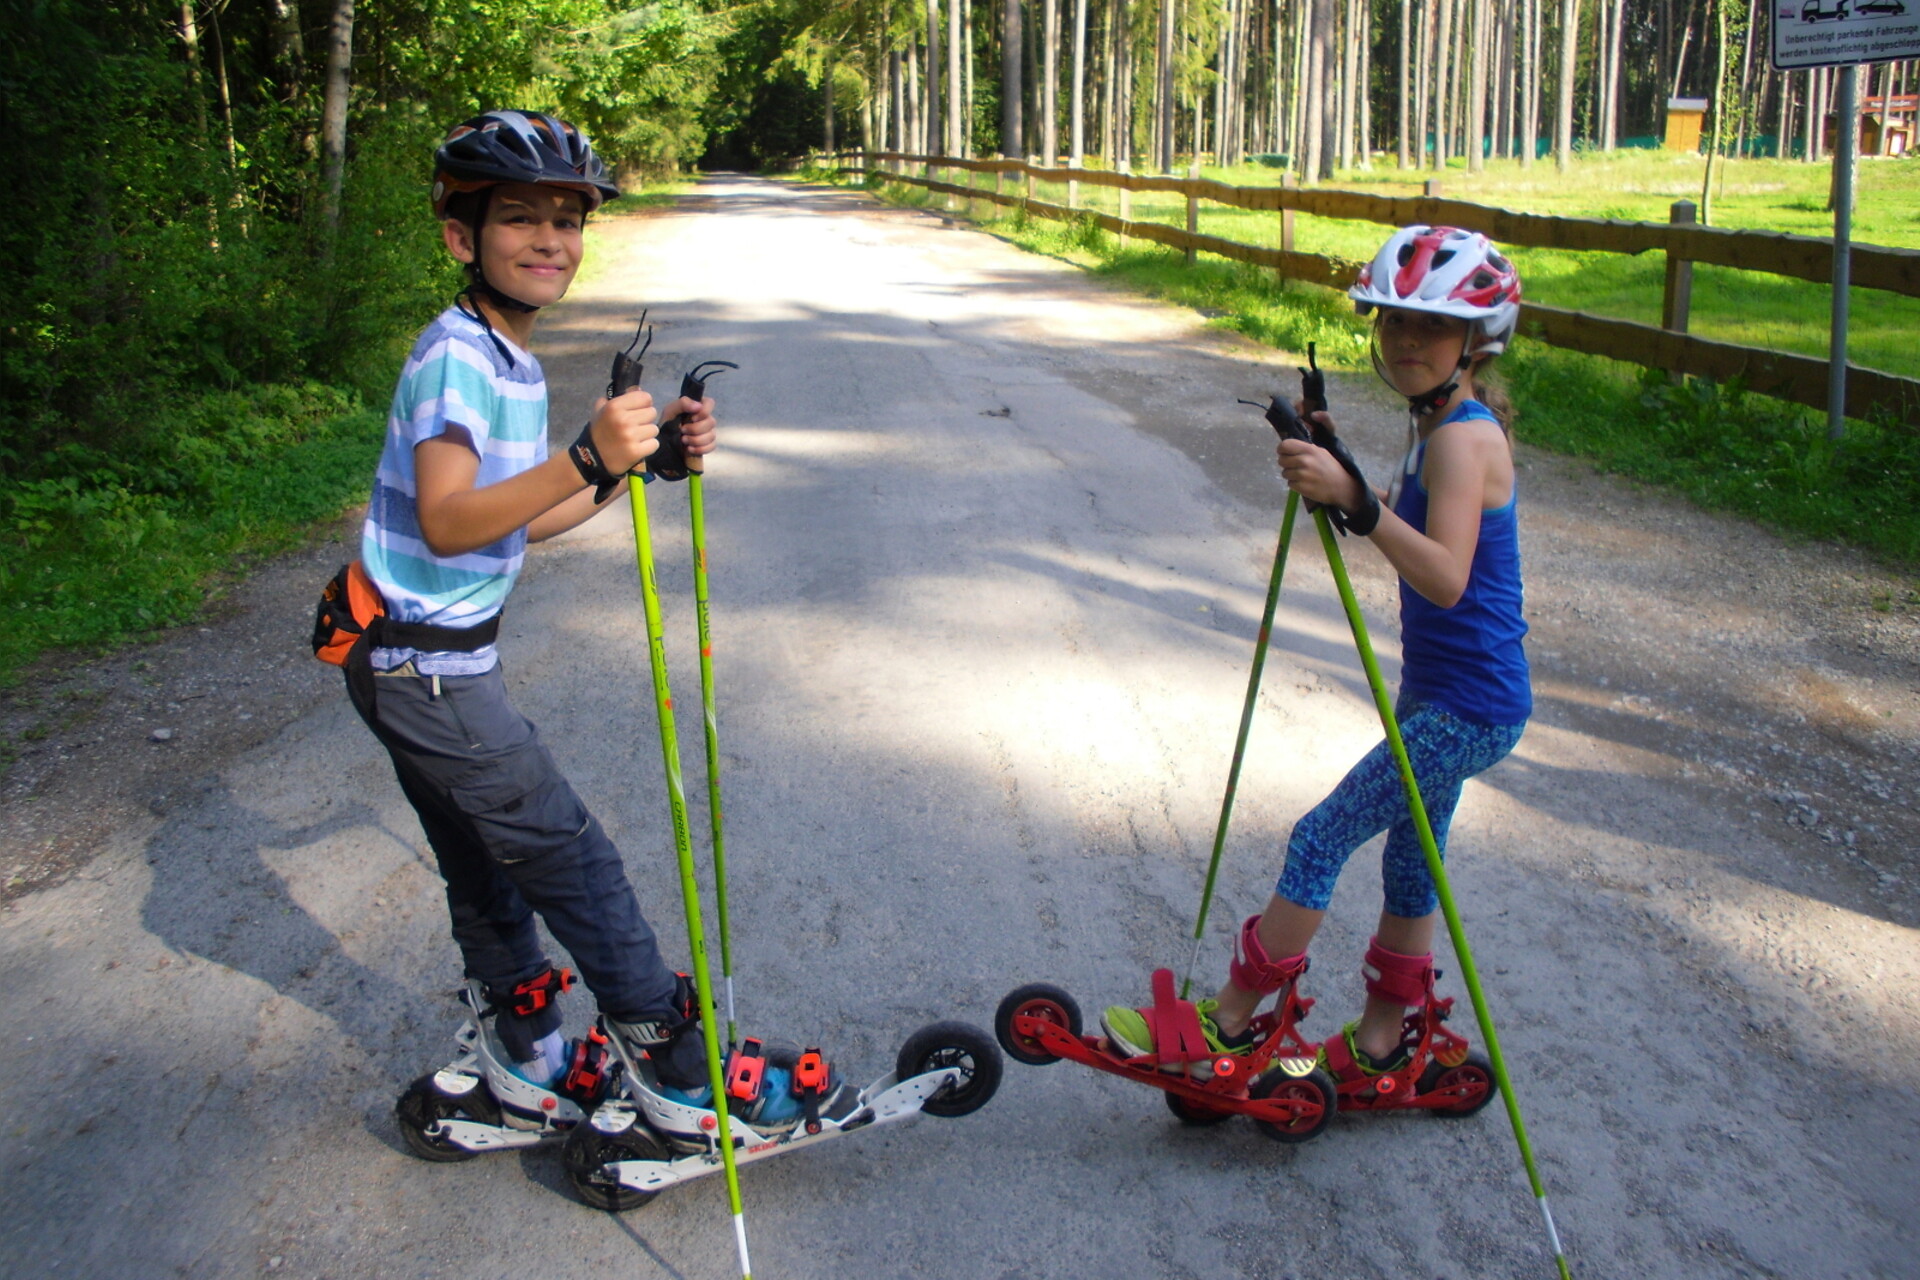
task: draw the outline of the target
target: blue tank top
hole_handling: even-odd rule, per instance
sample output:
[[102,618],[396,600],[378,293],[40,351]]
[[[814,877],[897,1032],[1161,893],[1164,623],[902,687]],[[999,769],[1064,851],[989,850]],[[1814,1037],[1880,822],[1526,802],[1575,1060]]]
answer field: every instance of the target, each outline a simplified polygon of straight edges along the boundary
[[[1452,608],[1442,609],[1400,580],[1403,664],[1402,692],[1471,721],[1488,725],[1518,724],[1529,718],[1532,708],[1529,670],[1522,640],[1526,632],[1517,530],[1517,479],[1514,494],[1503,507],[1483,512],[1466,591]],[[1418,477],[1426,441],[1416,445],[1394,511],[1418,531],[1425,532],[1429,497]],[[1468,399],[1435,430],[1459,421],[1494,418],[1484,404]]]

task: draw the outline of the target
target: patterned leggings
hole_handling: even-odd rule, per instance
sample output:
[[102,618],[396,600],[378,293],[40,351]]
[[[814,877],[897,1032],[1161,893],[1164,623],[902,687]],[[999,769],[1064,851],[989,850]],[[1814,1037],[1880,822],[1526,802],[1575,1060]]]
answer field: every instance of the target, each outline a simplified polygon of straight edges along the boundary
[[[1421,918],[1437,910],[1438,898],[1409,809],[1397,766],[1388,743],[1384,740],[1355,765],[1335,789],[1296,824],[1289,839],[1286,862],[1276,888],[1277,895],[1305,909],[1324,910],[1330,901],[1336,881],[1351,852],[1384,829],[1389,832],[1382,859],[1385,911],[1398,917]],[[1439,850],[1444,856],[1449,826],[1465,781],[1498,763],[1517,745],[1527,723],[1493,726],[1477,724],[1402,694],[1395,711]]]

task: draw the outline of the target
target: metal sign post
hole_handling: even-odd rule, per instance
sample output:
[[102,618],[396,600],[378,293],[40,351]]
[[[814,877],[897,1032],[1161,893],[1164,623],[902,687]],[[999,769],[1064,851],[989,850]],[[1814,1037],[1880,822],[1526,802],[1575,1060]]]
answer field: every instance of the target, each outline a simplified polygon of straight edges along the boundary
[[1775,0],[1770,63],[1777,71],[1840,67],[1832,189],[1835,194],[1828,413],[1828,438],[1838,440],[1844,431],[1849,305],[1851,213],[1859,122],[1857,69],[1863,64],[1920,58],[1920,0],[1863,0]]

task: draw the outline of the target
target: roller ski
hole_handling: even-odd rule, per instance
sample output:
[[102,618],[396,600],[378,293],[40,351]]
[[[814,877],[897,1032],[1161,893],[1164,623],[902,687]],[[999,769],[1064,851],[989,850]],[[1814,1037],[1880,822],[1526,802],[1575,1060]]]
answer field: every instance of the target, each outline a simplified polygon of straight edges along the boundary
[[1351,1026],[1319,1046],[1302,1038],[1298,1028],[1315,1003],[1296,989],[1307,968],[1305,956],[1274,963],[1261,949],[1250,918],[1242,929],[1230,977],[1236,986],[1278,996],[1273,1009],[1256,1014],[1242,1034],[1224,1038],[1210,1021],[1211,1001],[1191,1002],[1177,998],[1171,969],[1153,974],[1154,1005],[1144,1009],[1110,1008],[1102,1019],[1104,1035],[1082,1035],[1080,1009],[1069,994],[1048,984],[1032,984],[1008,994],[996,1015],[996,1033],[1009,1055],[1032,1066],[1068,1059],[1161,1089],[1173,1114],[1188,1125],[1211,1125],[1245,1114],[1270,1138],[1292,1144],[1318,1137],[1338,1111],[1423,1110],[1454,1117],[1475,1113],[1494,1098],[1495,1087],[1491,1065],[1446,1025],[1453,1001],[1436,996],[1430,957],[1402,957],[1375,945],[1367,955],[1368,991],[1416,1005],[1405,1018],[1401,1043],[1380,1062],[1353,1046]]
[[[1338,1107],[1335,1079],[1319,1065],[1317,1047],[1301,1038],[1298,1028],[1314,1001],[1298,994],[1297,981],[1307,971],[1303,957],[1295,967],[1269,963],[1248,929],[1243,931],[1243,948],[1235,957],[1234,980],[1279,996],[1272,1011],[1256,1014],[1243,1037],[1223,1041],[1204,1017],[1208,1006],[1177,998],[1172,970],[1157,969],[1152,976],[1153,1006],[1132,1013],[1138,1023],[1125,1034],[1083,1035],[1081,1010],[1068,992],[1046,983],[1031,984],[1012,991],[999,1005],[994,1025],[1000,1044],[1013,1059],[1032,1066],[1069,1060],[1164,1091],[1168,1108],[1186,1124],[1212,1125],[1242,1114],[1251,1118],[1266,1136],[1284,1143],[1303,1143],[1321,1134]],[[1251,942],[1255,959],[1248,959],[1245,942]]]
[[634,1053],[630,1037],[610,1036],[619,1061],[619,1087],[566,1135],[562,1158],[575,1191],[588,1205],[616,1212],[638,1207],[675,1184],[724,1171],[728,1153],[736,1166],[924,1113],[942,1117],[966,1116],[988,1103],[998,1087],[1002,1069],[998,1049],[985,1031],[952,1021],[932,1024],[910,1036],[898,1053],[894,1070],[860,1089],[844,1083],[816,1049],[749,1039],[727,1052],[725,1066],[727,1129],[731,1152],[724,1151],[710,1089],[680,1089],[662,1082],[652,1052]]

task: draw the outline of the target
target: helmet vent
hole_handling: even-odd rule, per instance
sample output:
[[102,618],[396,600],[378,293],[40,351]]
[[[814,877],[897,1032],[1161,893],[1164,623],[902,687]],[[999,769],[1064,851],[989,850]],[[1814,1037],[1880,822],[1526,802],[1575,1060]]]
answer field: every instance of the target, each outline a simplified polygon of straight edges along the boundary
[[1443,249],[1435,253],[1431,265],[1437,268],[1446,265],[1455,255],[1455,251],[1448,249]]

